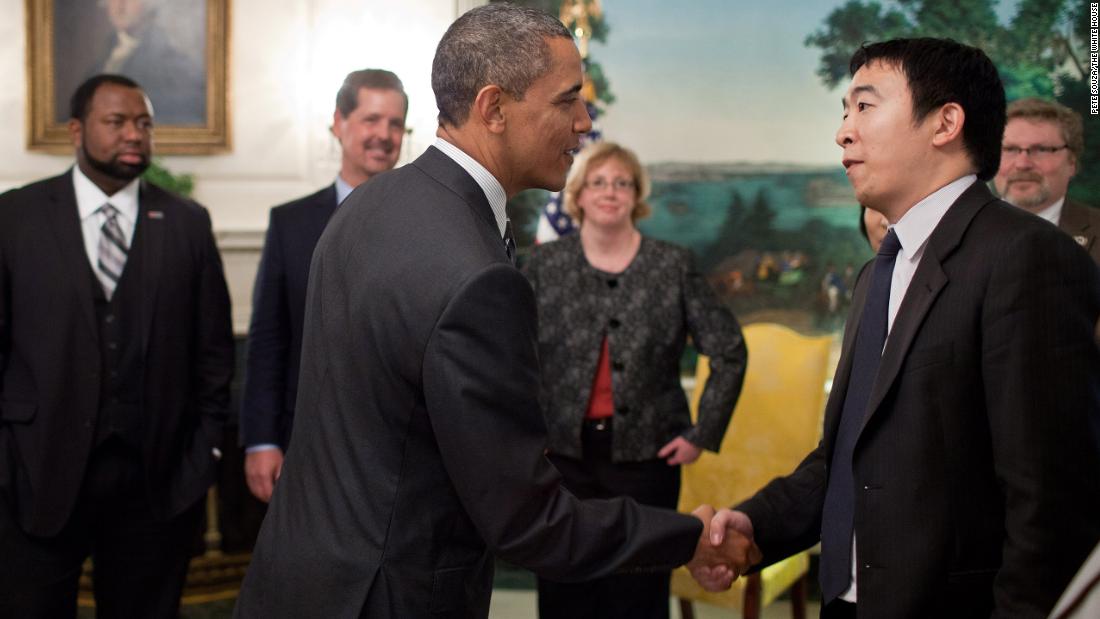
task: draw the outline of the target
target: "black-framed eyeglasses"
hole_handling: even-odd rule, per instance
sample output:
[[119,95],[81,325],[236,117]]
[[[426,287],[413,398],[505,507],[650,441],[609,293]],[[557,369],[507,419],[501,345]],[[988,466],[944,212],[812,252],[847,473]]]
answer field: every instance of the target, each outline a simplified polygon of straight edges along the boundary
[[1002,146],[1002,158],[1013,159],[1017,158],[1022,154],[1026,154],[1032,161],[1039,161],[1048,159],[1061,150],[1068,148],[1067,144],[1056,146],[1039,145],[1023,148],[1016,146]]

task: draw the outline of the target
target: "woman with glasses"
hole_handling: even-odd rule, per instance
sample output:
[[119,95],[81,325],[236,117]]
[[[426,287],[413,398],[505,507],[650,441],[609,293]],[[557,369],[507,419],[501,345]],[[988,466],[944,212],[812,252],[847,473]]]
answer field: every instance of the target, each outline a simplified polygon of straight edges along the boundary
[[[580,498],[632,497],[642,503],[676,509],[680,485],[680,466],[696,461],[703,449],[718,450],[741,388],[747,356],[739,325],[696,270],[690,251],[641,235],[634,223],[648,214],[649,178],[632,152],[616,144],[601,141],[580,153],[566,182],[563,198],[565,211],[579,223],[579,232],[535,248],[525,268],[537,295],[539,318],[539,350],[542,373],[541,398],[548,428],[548,456],[563,475],[565,486]],[[539,616],[544,619],[598,616],[602,619],[669,616],[669,572],[608,576],[596,581],[568,584],[539,580]],[[680,379],[680,361],[688,335],[700,352],[711,357],[711,372],[700,402],[698,420],[693,425]]]

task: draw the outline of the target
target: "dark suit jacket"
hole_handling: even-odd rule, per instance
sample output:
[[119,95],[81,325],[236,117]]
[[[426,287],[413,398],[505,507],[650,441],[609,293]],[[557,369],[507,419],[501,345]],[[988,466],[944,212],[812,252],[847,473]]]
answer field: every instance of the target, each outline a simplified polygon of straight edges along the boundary
[[[930,237],[891,330],[853,457],[859,612],[861,617],[1044,617],[1100,535],[1100,355],[1090,336],[1100,311],[1100,273],[1087,255],[1061,232],[1033,216],[994,198],[984,183],[975,183],[953,204]],[[843,348],[826,411],[823,441],[792,474],[774,481],[738,507],[749,515],[767,564],[818,542],[827,475],[851,368],[853,342],[870,277],[866,268],[858,281]]]
[[1064,203],[1058,226],[1067,233],[1091,255],[1096,262],[1100,264],[1100,223],[1100,210],[1072,200],[1067,199]]
[[[71,172],[0,195],[0,488],[15,504],[21,526],[32,535],[51,536],[61,530],[75,505],[93,441],[100,394],[100,354],[93,302],[93,280],[80,226]],[[142,342],[144,375],[142,398],[145,418],[143,458],[148,496],[155,514],[165,518],[178,514],[201,498],[215,477],[212,449],[220,443],[234,361],[228,293],[208,214],[198,205],[142,181],[137,226],[144,229]]]
[[560,476],[544,457],[545,431],[537,399],[539,381],[534,294],[524,277],[510,263],[485,194],[464,170],[434,147],[411,164],[373,178],[350,195],[323,234],[312,260],[294,442],[268,509],[236,609],[241,617],[487,617],[495,552],[506,560],[556,579],[587,579],[627,566],[667,570],[690,559],[702,527],[693,518],[619,499],[581,503],[560,487]]
[[[577,234],[535,248],[524,269],[536,292],[539,309],[539,352],[543,370],[542,393],[552,453],[582,458],[581,430],[604,336],[609,339],[616,423],[612,441],[612,456],[615,461],[653,460],[662,446],[680,434],[697,446],[718,452],[744,379],[747,353],[738,322],[716,296],[696,267],[690,251],[655,239],[643,238],[637,255],[624,272],[612,275],[595,269],[588,263]],[[711,372],[699,405],[698,422],[693,426],[685,394],[680,382],[680,360],[689,334],[698,350],[711,357]]]
[[322,232],[337,206],[335,185],[331,185],[315,193],[272,209],[254,289],[244,388],[240,418],[241,442],[245,447],[260,444],[277,444],[285,451],[289,442],[297,389],[307,285],[311,257]]

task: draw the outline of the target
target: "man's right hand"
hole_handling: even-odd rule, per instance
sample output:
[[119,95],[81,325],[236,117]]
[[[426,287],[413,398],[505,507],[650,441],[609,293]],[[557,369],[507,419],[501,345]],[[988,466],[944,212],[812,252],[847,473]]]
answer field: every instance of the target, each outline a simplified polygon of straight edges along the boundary
[[271,448],[246,454],[245,467],[245,475],[247,484],[252,494],[258,499],[264,502],[269,502],[276,482],[280,476],[284,458],[282,450],[277,448]]
[[[709,543],[716,549],[726,549],[726,555],[734,560],[724,564],[689,564],[688,567],[696,581],[706,590],[715,592],[728,589],[734,580],[762,559],[762,554],[753,540],[753,527],[751,521],[745,513],[728,509],[722,509],[712,516],[704,531],[704,535],[709,535]],[[695,516],[703,517],[698,509]],[[731,557],[729,549],[735,550]]]
[[704,522],[704,530],[694,557],[686,566],[702,587],[709,591],[721,591],[729,588],[734,580],[751,567],[760,561],[762,557],[752,538],[751,523],[746,534],[742,528],[730,525],[727,530],[727,516],[719,517],[730,510],[724,509],[716,515],[712,507],[702,505],[692,513]]

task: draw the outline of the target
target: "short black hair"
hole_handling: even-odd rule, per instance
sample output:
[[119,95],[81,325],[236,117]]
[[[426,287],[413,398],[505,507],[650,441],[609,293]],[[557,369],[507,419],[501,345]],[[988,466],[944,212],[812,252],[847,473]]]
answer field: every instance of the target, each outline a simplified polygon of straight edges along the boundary
[[408,110],[408,97],[404,90],[402,81],[391,71],[380,69],[364,69],[350,72],[346,77],[336,96],[336,106],[341,115],[346,119],[358,106],[358,94],[361,89],[395,90],[403,96],[405,103],[405,114]]
[[478,92],[487,85],[493,84],[516,100],[522,100],[531,84],[551,71],[552,53],[548,40],[557,38],[573,41],[572,35],[558,17],[533,8],[517,6],[501,2],[479,6],[463,14],[450,25],[438,44],[432,66],[431,81],[439,112],[439,123],[460,127],[465,123]]
[[99,87],[105,84],[112,84],[142,90],[139,84],[133,80],[125,76],[117,74],[103,73],[90,77],[77,87],[70,100],[70,118],[83,122],[86,118],[92,100]]
[[913,103],[913,122],[920,122],[931,112],[948,103],[956,103],[964,109],[963,143],[977,171],[978,179],[985,181],[991,179],[999,168],[1002,142],[1006,119],[1004,87],[995,65],[981,49],[948,39],[930,38],[909,38],[862,45],[853,55],[850,64],[850,74],[854,76],[861,67],[877,61],[897,69],[906,76]]

